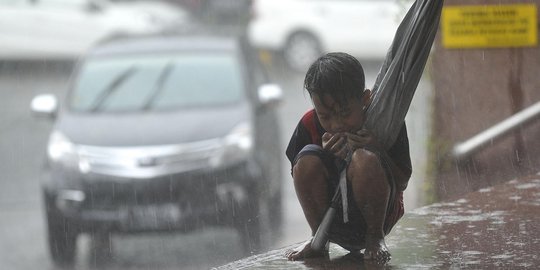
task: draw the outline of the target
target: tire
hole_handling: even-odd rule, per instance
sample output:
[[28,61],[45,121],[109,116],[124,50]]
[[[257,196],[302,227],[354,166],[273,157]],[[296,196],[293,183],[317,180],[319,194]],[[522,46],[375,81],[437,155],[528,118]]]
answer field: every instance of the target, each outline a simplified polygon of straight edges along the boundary
[[235,226],[239,234],[243,249],[246,256],[262,252],[270,247],[270,224],[268,207],[267,203],[254,193],[249,194],[253,194],[248,201],[241,209],[242,216],[235,220]]
[[272,239],[276,239],[282,236],[283,232],[283,217],[284,215],[283,210],[282,191],[280,186],[280,189],[273,197],[269,203],[269,208],[270,222],[272,234]]
[[112,260],[113,256],[113,245],[112,240],[111,233],[107,231],[94,231],[90,232],[90,236],[91,240],[90,245],[90,252],[92,260],[91,263],[93,267],[99,267],[105,265]]
[[289,67],[293,70],[299,72],[305,73],[309,67],[318,57],[322,55],[322,49],[320,43],[317,38],[313,35],[309,33],[305,32],[297,32],[289,38],[283,51],[283,55],[286,62]]
[[75,259],[78,231],[72,223],[61,215],[57,210],[52,207],[47,203],[46,217],[47,221],[48,243],[51,258],[54,263],[59,266],[68,266],[73,265]]

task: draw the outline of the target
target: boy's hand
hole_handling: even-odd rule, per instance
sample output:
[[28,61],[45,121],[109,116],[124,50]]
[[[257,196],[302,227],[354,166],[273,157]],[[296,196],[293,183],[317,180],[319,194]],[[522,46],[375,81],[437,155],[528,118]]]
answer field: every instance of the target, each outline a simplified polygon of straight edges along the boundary
[[347,139],[347,143],[352,151],[355,151],[356,149],[368,146],[374,147],[376,149],[382,149],[382,146],[375,137],[373,133],[367,130],[361,129],[363,130],[360,130],[355,133],[346,133]]
[[345,159],[349,150],[349,148],[347,142],[347,136],[343,133],[341,133],[331,134],[327,132],[323,134],[322,139],[322,145],[324,150],[329,152],[333,154],[335,156],[342,159]]

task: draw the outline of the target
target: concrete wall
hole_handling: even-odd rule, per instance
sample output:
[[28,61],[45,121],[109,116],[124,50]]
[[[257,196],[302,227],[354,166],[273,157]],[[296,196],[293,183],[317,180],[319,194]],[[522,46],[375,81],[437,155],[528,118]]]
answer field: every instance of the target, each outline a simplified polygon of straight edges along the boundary
[[[441,31],[438,32],[433,59],[433,78],[435,90],[433,104],[434,115],[431,145],[431,159],[436,193],[440,199],[446,199],[490,185],[540,171],[540,118],[500,140],[493,141],[491,146],[478,152],[463,164],[457,164],[449,153],[455,143],[463,141],[503,120],[540,100],[540,50],[539,46],[526,48],[476,49],[444,49],[441,44]],[[540,7],[540,0],[522,1],[503,0],[499,1],[487,0],[446,0],[444,5],[470,5],[522,3],[535,3]]]

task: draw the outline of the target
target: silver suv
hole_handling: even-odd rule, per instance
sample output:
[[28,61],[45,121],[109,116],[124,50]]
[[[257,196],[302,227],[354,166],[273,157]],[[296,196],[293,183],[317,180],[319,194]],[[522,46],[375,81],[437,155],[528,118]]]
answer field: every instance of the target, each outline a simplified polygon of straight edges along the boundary
[[74,71],[72,82],[66,99],[60,102],[52,95],[36,96],[32,102],[32,109],[37,114],[54,118],[55,123],[48,145],[46,166],[42,183],[48,230],[50,252],[54,261],[59,264],[73,263],[77,238],[82,232],[109,238],[111,233],[132,233],[153,231],[170,232],[177,231],[186,232],[211,226],[231,226],[239,230],[247,253],[265,248],[279,231],[281,220],[281,181],[279,127],[276,119],[275,104],[281,100],[281,90],[277,85],[269,84],[257,57],[243,39],[211,35],[197,34],[171,37],[142,37],[109,41],[91,50]]

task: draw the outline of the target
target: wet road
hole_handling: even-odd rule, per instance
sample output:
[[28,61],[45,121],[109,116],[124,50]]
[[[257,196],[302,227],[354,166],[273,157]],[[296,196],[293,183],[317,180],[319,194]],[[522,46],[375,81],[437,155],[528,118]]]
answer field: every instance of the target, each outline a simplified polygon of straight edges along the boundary
[[[60,97],[64,96],[72,67],[72,63],[0,63],[0,171],[3,175],[0,179],[0,269],[55,269],[48,256],[44,222],[38,176],[44,155],[47,138],[52,125],[50,120],[33,118],[29,110],[30,98],[41,93],[53,93]],[[243,256],[235,230],[213,229],[187,235],[177,234],[159,235],[113,236],[113,256],[111,260],[101,261],[90,251],[91,242],[85,235],[80,239],[79,248],[75,269],[138,269],[142,268],[161,269],[206,269],[238,259]],[[271,70],[270,75],[284,89],[284,101],[280,108],[280,116],[282,127],[282,151],[301,114],[311,107],[308,96],[302,91],[303,74],[295,73],[281,66],[278,61]],[[284,235],[278,240],[273,248],[283,247],[300,241],[308,237],[309,231],[294,192],[289,174],[290,166],[284,155],[283,163],[285,211]],[[372,85],[379,68],[379,63],[365,63],[367,85]],[[407,207],[417,206],[414,182],[406,195]],[[415,140],[422,141],[426,133],[413,135],[421,129],[409,127],[412,146],[416,145]],[[424,106],[412,106],[411,111],[421,117],[425,112]],[[423,81],[419,91],[428,93],[428,82]],[[418,156],[416,163],[422,165],[422,152],[413,155]],[[430,95],[419,94],[417,104]],[[417,124],[425,125],[426,121],[412,121]]]
[[283,254],[290,246],[228,264],[219,268],[219,270],[238,269],[396,269],[538,269],[540,265],[540,257],[538,253],[540,247],[540,174],[473,192],[456,201],[439,203],[416,209],[406,214],[386,239],[389,248],[392,253],[392,260],[386,265],[374,265],[366,262],[359,256],[352,256],[345,250],[331,243],[329,258],[310,259],[303,261],[290,262],[285,259]]

